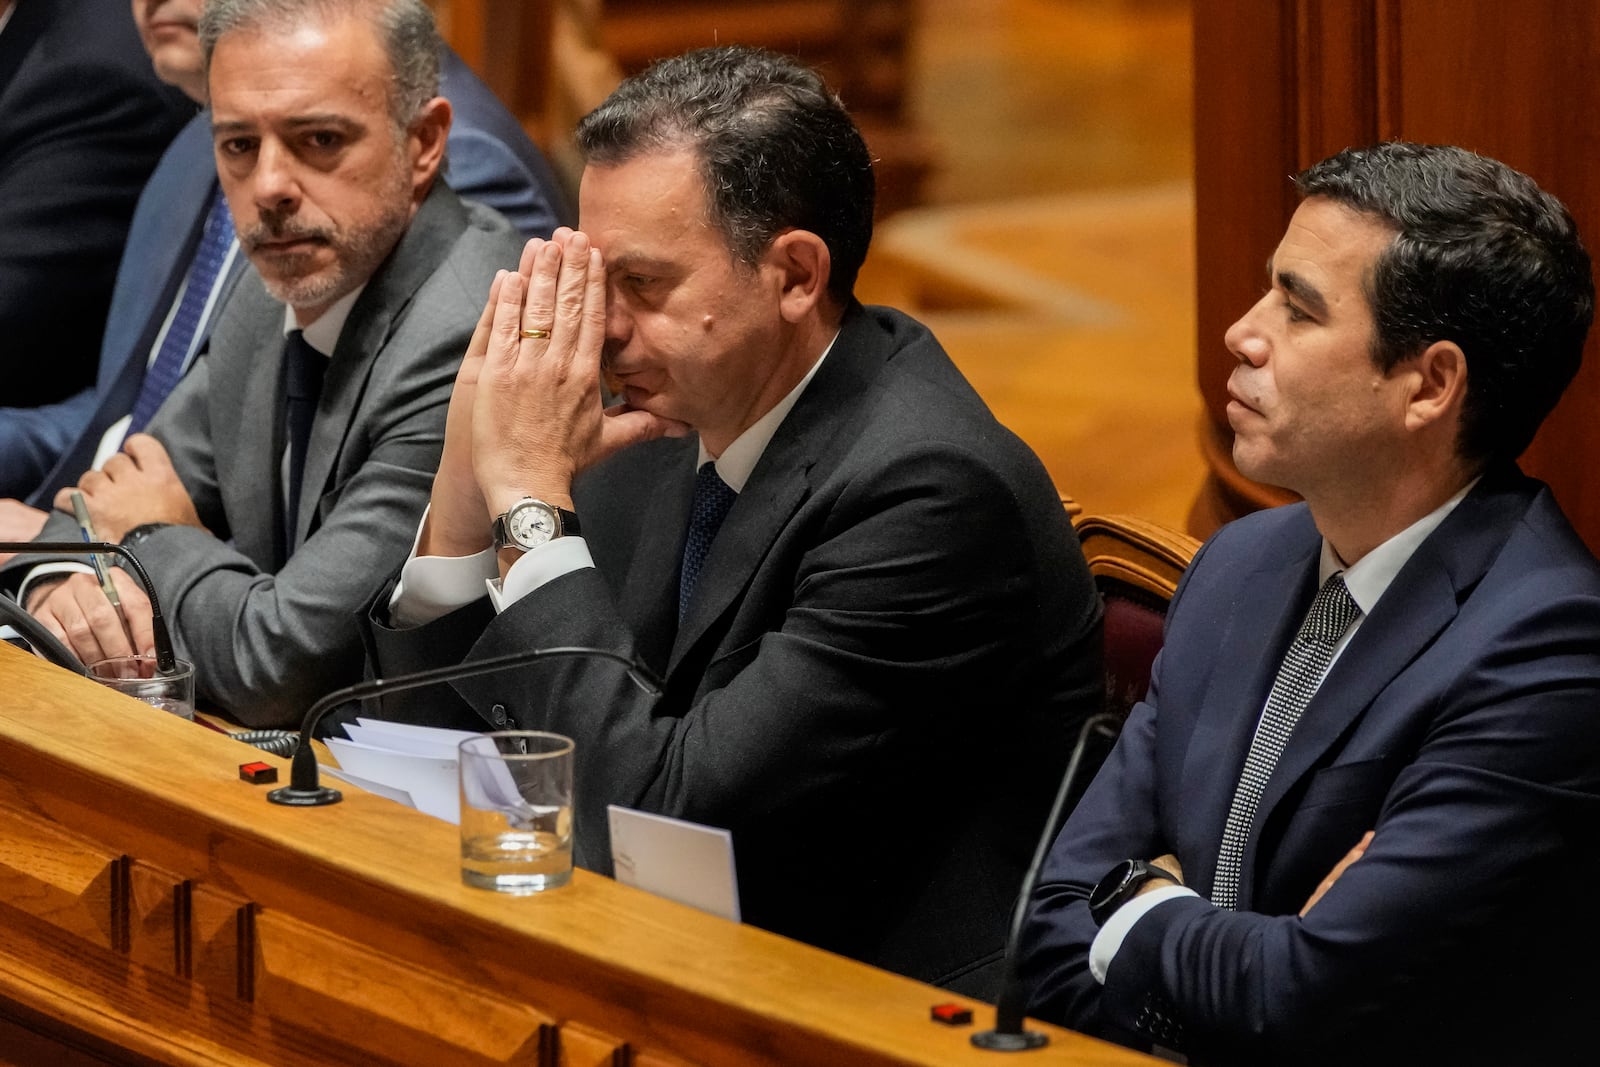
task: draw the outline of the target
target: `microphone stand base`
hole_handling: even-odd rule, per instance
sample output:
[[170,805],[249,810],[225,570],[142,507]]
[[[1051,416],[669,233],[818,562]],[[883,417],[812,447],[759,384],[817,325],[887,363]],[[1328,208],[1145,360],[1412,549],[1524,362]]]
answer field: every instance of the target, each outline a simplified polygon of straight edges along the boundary
[[323,806],[339,803],[342,799],[342,793],[338,790],[320,786],[313,789],[300,789],[291,785],[274,790],[268,793],[267,799],[272,803],[288,806]]
[[974,1033],[970,1039],[971,1043],[978,1048],[990,1051],[1012,1052],[1032,1050],[1046,1046],[1049,1041],[1048,1036],[1037,1031],[1023,1030],[1016,1032],[1006,1032],[993,1029]]

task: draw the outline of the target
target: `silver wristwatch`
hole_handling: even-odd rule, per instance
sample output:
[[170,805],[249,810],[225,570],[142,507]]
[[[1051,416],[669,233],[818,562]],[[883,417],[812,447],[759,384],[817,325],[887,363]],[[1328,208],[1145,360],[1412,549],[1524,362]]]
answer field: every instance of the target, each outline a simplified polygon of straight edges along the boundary
[[575,513],[530,497],[525,497],[515,503],[504,513],[496,517],[492,526],[492,534],[496,551],[508,548],[528,551],[561,536],[577,536],[580,532],[578,518]]

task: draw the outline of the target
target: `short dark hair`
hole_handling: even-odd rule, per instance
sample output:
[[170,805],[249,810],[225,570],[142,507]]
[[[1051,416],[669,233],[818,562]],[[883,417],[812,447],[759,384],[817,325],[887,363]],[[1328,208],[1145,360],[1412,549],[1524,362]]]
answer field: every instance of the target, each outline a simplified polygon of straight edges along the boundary
[[815,71],[785,56],[751,47],[727,46],[697,50],[657,62],[624,82],[577,126],[577,141],[586,163],[604,166],[625,163],[646,152],[687,146],[699,154],[711,223],[721,231],[736,261],[753,266],[779,233],[792,227],[816,233],[829,248],[831,268],[827,291],[840,305],[848,302],[871,238],[875,189],[871,158],[860,133],[841,103]]
[[247,29],[288,28],[310,19],[325,20],[349,14],[375,23],[394,75],[387,88],[391,115],[400,134],[407,130],[424,104],[438,95],[441,42],[432,12],[422,0],[207,0],[198,28],[204,63],[208,71],[217,42],[226,33]]
[[1395,240],[1379,255],[1366,285],[1376,324],[1374,362],[1385,372],[1439,340],[1455,342],[1466,356],[1468,380],[1457,450],[1476,465],[1515,458],[1525,449],[1578,370],[1595,303],[1590,260],[1567,208],[1525,175],[1497,161],[1457,147],[1391,142],[1344,150],[1294,178],[1302,198],[1325,197],[1382,220],[1397,230]]

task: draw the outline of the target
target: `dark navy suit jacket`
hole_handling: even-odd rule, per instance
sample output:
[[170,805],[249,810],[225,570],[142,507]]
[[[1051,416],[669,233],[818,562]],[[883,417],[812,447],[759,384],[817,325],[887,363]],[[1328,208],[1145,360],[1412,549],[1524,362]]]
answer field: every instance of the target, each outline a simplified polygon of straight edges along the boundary
[[[185,126],[166,151],[140,196],[121,260],[100,351],[97,383],[62,402],[31,410],[0,409],[0,492],[26,493],[30,504],[48,509],[58,489],[75,483],[90,466],[106,428],[131,411],[141,385],[149,353],[188,270],[216,179],[208,113],[201,113]],[[506,109],[448,48],[441,59],[441,91],[454,105],[447,182],[461,195],[499,209],[525,236],[545,235],[569,218],[559,186],[540,153]],[[246,266],[243,255],[236,256],[229,288]]]
[[[1054,845],[1023,941],[1036,1015],[1134,1044],[1152,1041],[1164,1015],[1184,1029],[1160,1042],[1212,1063],[1543,1063],[1571,1054],[1593,1005],[1594,981],[1583,979],[1600,941],[1600,912],[1592,903],[1600,842],[1600,567],[1574,534],[1546,488],[1509,468],[1488,473],[1405,565],[1333,667],[1305,712],[1266,790],[1245,850],[1238,911],[1223,911],[1207,903],[1226,812],[1271,681],[1315,590],[1320,537],[1304,504],[1252,515],[1223,529],[1197,556],[1173,603],[1150,691]],[[1101,988],[1087,971],[1088,948],[1096,932],[1084,902],[1089,889],[1115,862],[1171,853],[1201,897],[1163,902],[1132,927]],[[1302,920],[1297,912],[1346,852],[1371,828],[1377,833],[1369,849]]]
[[196,107],[156,79],[136,32],[126,0],[19,0],[0,38],[0,364],[4,374],[0,400],[57,444],[52,449],[0,436],[0,496],[25,492],[35,485],[65,437],[51,426],[52,414],[34,410],[89,388],[94,380],[96,353],[134,203],[163,150]]

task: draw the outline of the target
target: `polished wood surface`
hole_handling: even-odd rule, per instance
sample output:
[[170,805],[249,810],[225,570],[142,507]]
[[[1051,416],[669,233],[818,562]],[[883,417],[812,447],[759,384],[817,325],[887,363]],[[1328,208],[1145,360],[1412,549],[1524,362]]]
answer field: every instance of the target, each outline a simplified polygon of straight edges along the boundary
[[1094,514],[1077,516],[1073,521],[1092,574],[1096,577],[1144,592],[1164,602],[1173,598],[1182,574],[1200,547],[1198,540],[1183,532],[1138,516]]
[[[264,789],[238,780],[237,764],[257,758],[255,750],[0,646],[0,671],[8,696],[0,716],[0,1039],[19,1030],[48,1047],[75,1050],[82,1062],[198,1064],[537,1064],[542,1065],[993,1064],[994,1057],[969,1046],[970,1030],[930,1023],[929,1007],[954,998],[939,990],[665,901],[580,870],[570,886],[529,899],[465,888],[459,879],[457,828],[353,789],[333,808],[291,809],[267,804]],[[1151,1060],[1050,1027],[1051,1045],[1029,1063],[1115,1066]]]
[[[1600,175],[1593,166],[1600,140],[1592,115],[1600,100],[1600,83],[1589,75],[1600,56],[1600,6],[1585,0],[1549,0],[1511,6],[1494,0],[1298,0],[1266,5],[1244,0],[1194,0],[1198,296],[1198,380],[1207,413],[1202,432],[1211,479],[1195,508],[1192,527],[1201,533],[1250,508],[1287,499],[1282,491],[1252,484],[1232,469],[1224,387],[1234,360],[1219,343],[1224,329],[1261,291],[1263,267],[1297,201],[1285,177],[1348,145],[1394,138],[1459,145],[1491,155],[1529,174],[1569,206],[1592,247],[1600,233]],[[1599,336],[1591,333],[1585,366],[1522,460],[1525,471],[1549,482],[1591,549],[1600,549],[1600,484],[1589,474],[1588,463],[1600,459],[1600,426],[1592,414],[1600,400]]]

